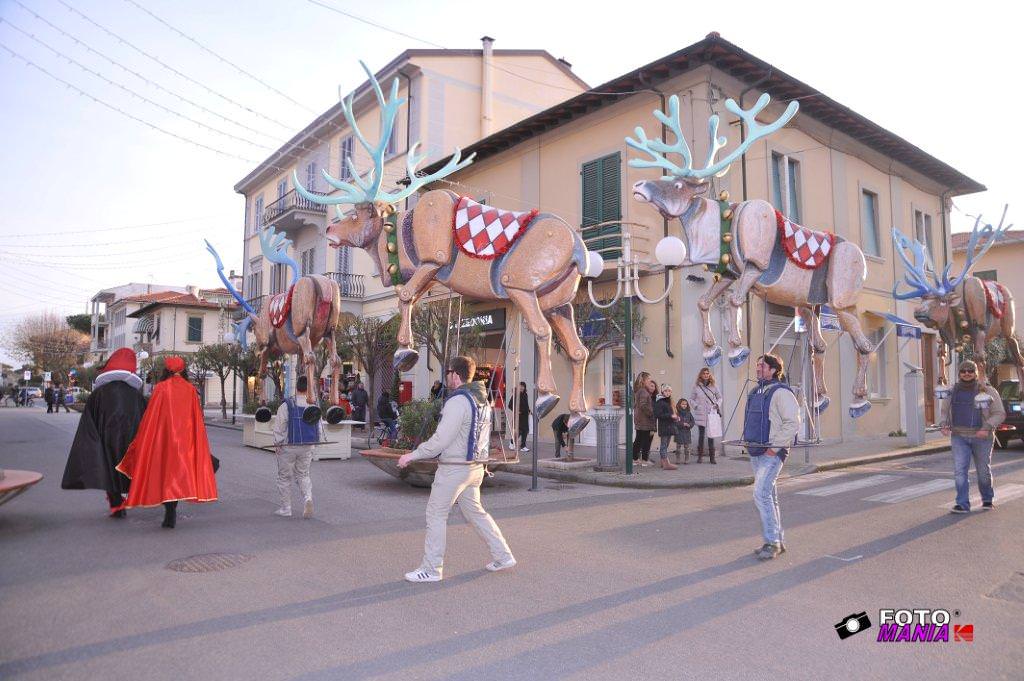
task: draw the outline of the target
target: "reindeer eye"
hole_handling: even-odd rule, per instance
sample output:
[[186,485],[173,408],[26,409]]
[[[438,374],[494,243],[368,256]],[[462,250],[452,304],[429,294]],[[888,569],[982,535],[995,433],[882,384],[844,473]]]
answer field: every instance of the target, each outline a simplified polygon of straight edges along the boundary
[[683,184],[681,181],[678,181],[674,182],[674,187],[677,189],[681,189],[683,188]]

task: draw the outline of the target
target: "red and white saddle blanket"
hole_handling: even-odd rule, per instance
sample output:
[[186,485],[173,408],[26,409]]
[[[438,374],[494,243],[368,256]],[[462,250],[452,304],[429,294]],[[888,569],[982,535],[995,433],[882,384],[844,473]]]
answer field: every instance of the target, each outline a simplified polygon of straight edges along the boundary
[[289,287],[287,292],[276,294],[271,297],[268,303],[269,318],[272,324],[275,328],[281,328],[284,324],[290,312],[294,287]]
[[460,197],[456,207],[453,226],[456,243],[463,252],[473,257],[489,260],[496,258],[506,252],[515,240],[525,232],[529,225],[538,214],[537,210],[522,212],[506,211],[480,204],[467,197]]
[[830,232],[816,231],[796,224],[791,221],[780,212],[776,210],[777,225],[784,248],[791,262],[804,269],[816,269],[826,262],[831,252],[836,236]]
[[1000,319],[1005,315],[1008,301],[1008,293],[1004,286],[998,282],[983,280],[984,289],[989,309],[995,318]]

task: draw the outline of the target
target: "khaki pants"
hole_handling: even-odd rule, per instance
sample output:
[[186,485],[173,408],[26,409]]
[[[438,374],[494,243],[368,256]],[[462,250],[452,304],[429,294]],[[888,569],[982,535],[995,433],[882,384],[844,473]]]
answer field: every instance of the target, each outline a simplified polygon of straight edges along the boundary
[[483,508],[480,501],[480,488],[485,470],[482,465],[450,465],[440,464],[435,475],[426,511],[426,534],[423,560],[420,566],[442,572],[446,543],[447,518],[453,504],[457,502],[463,515],[486,543],[494,560],[505,562],[513,557],[500,530],[494,520]]
[[278,466],[277,486],[281,501],[281,508],[291,508],[291,485],[294,478],[297,482],[303,497],[304,502],[312,499],[310,472],[310,468],[314,447],[288,446],[279,447],[276,457]]

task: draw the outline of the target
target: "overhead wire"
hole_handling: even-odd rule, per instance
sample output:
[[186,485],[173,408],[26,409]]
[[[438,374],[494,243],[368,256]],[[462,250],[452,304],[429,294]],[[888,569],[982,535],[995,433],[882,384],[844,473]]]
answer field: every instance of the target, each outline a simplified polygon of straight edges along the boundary
[[131,225],[90,229],[70,229],[61,231],[45,232],[37,232],[17,234],[0,234],[4,238],[33,238],[41,236],[59,236],[116,231],[149,227],[162,226],[223,217],[229,213],[219,213],[206,216],[200,216],[160,222]]

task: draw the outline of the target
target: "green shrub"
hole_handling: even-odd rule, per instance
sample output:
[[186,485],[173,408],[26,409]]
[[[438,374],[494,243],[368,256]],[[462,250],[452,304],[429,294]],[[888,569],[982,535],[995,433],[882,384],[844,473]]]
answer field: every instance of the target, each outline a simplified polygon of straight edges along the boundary
[[405,403],[401,408],[399,418],[399,439],[397,444],[398,448],[412,449],[433,435],[437,426],[443,404],[441,400],[418,399]]

